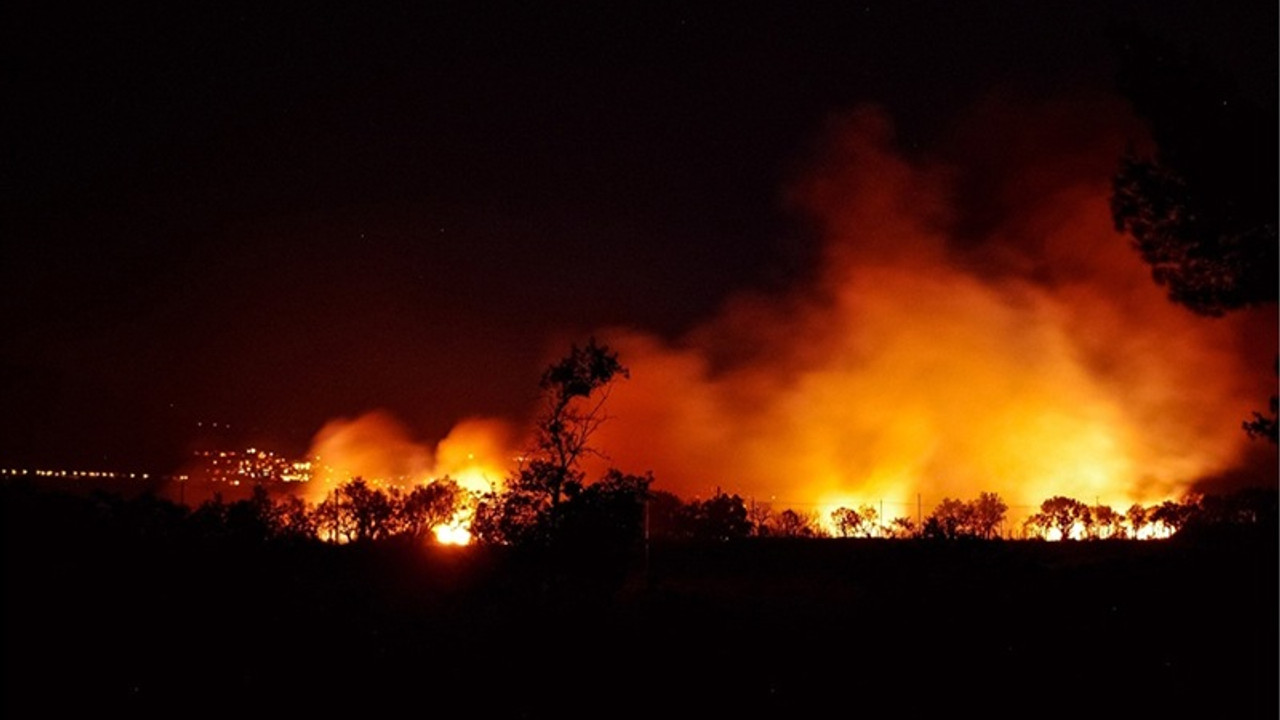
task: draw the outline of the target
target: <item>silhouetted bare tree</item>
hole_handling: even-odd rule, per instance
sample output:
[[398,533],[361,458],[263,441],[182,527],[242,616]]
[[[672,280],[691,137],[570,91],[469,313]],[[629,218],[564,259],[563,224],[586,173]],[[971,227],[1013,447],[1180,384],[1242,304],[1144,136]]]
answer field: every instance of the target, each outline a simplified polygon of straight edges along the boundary
[[630,375],[614,351],[592,339],[583,347],[574,345],[567,356],[547,368],[541,378],[543,410],[536,422],[533,446],[518,470],[509,478],[505,488],[484,498],[477,511],[478,538],[506,542],[552,542],[559,528],[562,502],[581,493],[585,481],[580,465],[585,456],[599,452],[589,444],[592,436],[607,419],[604,409],[612,382]]
[[558,506],[564,495],[576,493],[581,488],[582,480],[579,464],[584,456],[597,451],[589,445],[590,439],[606,419],[604,408],[614,378],[628,376],[628,371],[619,361],[616,353],[605,346],[596,344],[594,338],[584,347],[573,346],[568,356],[548,368],[542,376],[541,387],[544,393],[545,409],[537,424],[534,451],[526,466],[518,475],[520,486],[545,495],[553,525]]

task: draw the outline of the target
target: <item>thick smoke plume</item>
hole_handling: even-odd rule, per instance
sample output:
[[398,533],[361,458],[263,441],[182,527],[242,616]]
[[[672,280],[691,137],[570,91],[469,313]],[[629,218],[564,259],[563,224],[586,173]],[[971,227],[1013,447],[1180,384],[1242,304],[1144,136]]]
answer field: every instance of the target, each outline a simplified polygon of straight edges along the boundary
[[[610,420],[595,438],[612,465],[655,472],[658,487],[688,498],[723,490],[774,504],[825,512],[839,504],[883,502],[886,516],[915,516],[918,501],[926,513],[945,496],[970,499],[983,491],[999,492],[1019,515],[1054,494],[1121,507],[1182,496],[1199,479],[1231,472],[1257,451],[1240,425],[1274,391],[1275,311],[1204,319],[1169,301],[1111,222],[1108,206],[1110,174],[1124,146],[1124,113],[1105,101],[1082,107],[1063,104],[1031,110],[990,105],[960,129],[950,162],[909,160],[895,151],[891,123],[878,109],[860,109],[834,124],[818,161],[793,189],[792,200],[815,224],[826,248],[812,282],[783,294],[736,297],[704,325],[673,341],[629,329],[603,334],[633,372],[609,397]],[[1262,448],[1263,464],[1275,472],[1274,448]]]
[[447,436],[432,447],[413,439],[407,429],[386,411],[373,411],[354,418],[341,418],[330,421],[313,438],[310,454],[314,461],[312,482],[307,483],[306,497],[319,502],[334,486],[358,477],[382,485],[391,485],[407,488],[445,477],[455,480],[466,489],[484,493],[502,480],[511,463],[512,428],[504,421],[490,418],[473,418],[457,423]]
[[[1275,447],[1248,439],[1240,424],[1275,391],[1276,309],[1206,319],[1170,302],[1109,218],[1110,175],[1136,125],[1115,101],[1079,100],[1033,107],[990,102],[959,125],[947,156],[935,160],[908,159],[895,150],[892,124],[880,110],[866,107],[834,121],[815,161],[791,188],[790,199],[823,240],[819,266],[788,292],[733,297],[716,316],[675,340],[627,328],[600,332],[632,374],[614,387],[606,408],[611,416],[592,441],[603,452],[591,474],[611,465],[629,472],[653,471],[659,488],[692,500],[720,489],[758,501],[825,514],[838,505],[878,504],[888,518],[929,512],[943,497],[970,499],[987,490],[1002,495],[1016,520],[1054,494],[1123,508],[1173,499],[1214,480],[1275,482]],[[463,421],[433,448],[413,440],[393,417],[380,412],[331,422],[315,438],[311,455],[321,457],[311,494],[317,500],[334,484],[359,475],[408,485],[447,475],[484,491],[510,473],[523,442],[510,424],[489,419]]]

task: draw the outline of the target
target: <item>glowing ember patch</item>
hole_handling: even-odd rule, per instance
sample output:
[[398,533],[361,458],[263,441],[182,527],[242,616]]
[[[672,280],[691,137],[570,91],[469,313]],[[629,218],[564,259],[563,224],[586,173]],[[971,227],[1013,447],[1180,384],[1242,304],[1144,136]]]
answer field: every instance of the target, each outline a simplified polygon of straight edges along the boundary
[[470,543],[472,538],[469,530],[465,527],[451,524],[437,526],[432,530],[438,543],[446,545],[466,545]]
[[[1067,537],[1072,540],[1081,540],[1085,538],[1086,532],[1082,524],[1076,523],[1070,529]],[[1059,528],[1050,528],[1045,532],[1044,540],[1056,542],[1064,539],[1062,532]]]
[[1136,534],[1136,539],[1145,540],[1165,539],[1171,537],[1174,533],[1173,529],[1163,524],[1164,523],[1149,523],[1140,528]]
[[469,467],[449,476],[457,482],[460,487],[471,492],[483,494],[495,490],[495,480],[503,474],[497,470],[488,470],[482,467]]

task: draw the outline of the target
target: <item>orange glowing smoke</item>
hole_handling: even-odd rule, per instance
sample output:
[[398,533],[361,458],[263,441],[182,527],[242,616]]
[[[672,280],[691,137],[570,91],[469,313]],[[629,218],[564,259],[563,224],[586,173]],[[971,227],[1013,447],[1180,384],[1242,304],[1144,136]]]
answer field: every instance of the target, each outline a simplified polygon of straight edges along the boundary
[[513,429],[507,422],[494,419],[469,419],[460,422],[453,427],[447,436],[435,446],[433,477],[450,477],[457,481],[461,487],[472,492],[483,493],[500,486],[505,477],[514,465],[515,447]]
[[[320,501],[336,485],[360,476],[376,485],[407,488],[447,476],[457,481],[463,489],[478,493],[488,492],[505,477],[512,464],[512,430],[504,421],[492,419],[468,419],[457,424],[433,449],[412,439],[404,426],[385,411],[373,411],[352,419],[335,419],[326,424],[313,439],[310,455],[314,460],[312,482],[307,483],[306,496],[312,502]],[[458,542],[458,533],[446,533],[452,542]]]
[[[1177,498],[1206,478],[1239,475],[1244,467],[1275,475],[1275,448],[1249,440],[1239,425],[1276,390],[1271,362],[1277,346],[1275,309],[1205,319],[1167,301],[1146,267],[1112,226],[1108,206],[1110,176],[1134,123],[1114,102],[1088,102],[1034,108],[989,106],[957,134],[959,151],[947,163],[905,159],[894,150],[891,124],[876,109],[860,109],[833,127],[820,159],[791,195],[823,237],[824,252],[811,280],[781,294],[736,296],[712,319],[675,340],[621,328],[600,333],[632,373],[614,387],[595,445],[605,453],[592,475],[608,464],[630,472],[653,471],[659,488],[692,500],[716,489],[824,516],[837,506],[873,505],[885,520],[930,512],[943,497],[970,499],[985,491],[999,493],[1016,523],[1054,494],[1122,509]],[[432,450],[411,440],[404,428],[382,412],[329,423],[316,437],[311,454],[320,458],[311,498],[354,476],[409,484],[449,474],[470,490],[486,491],[510,471],[516,449],[510,425],[494,420],[465,420]],[[465,542],[466,517],[441,528],[441,541]],[[972,183],[964,163],[984,165],[984,182]]]
[[391,415],[382,411],[373,411],[352,419],[341,418],[330,421],[314,436],[309,454],[313,461],[313,485],[329,482],[343,483],[357,476],[373,481],[407,484],[428,478],[432,460],[430,450],[411,439],[407,430]]
[[[891,125],[877,110],[860,110],[833,131],[822,162],[794,194],[798,205],[815,219],[825,240],[823,263],[811,285],[780,295],[736,297],[711,321],[673,341],[626,329],[601,334],[631,369],[631,379],[618,385],[609,400],[610,419],[595,438],[615,467],[656,473],[657,486],[687,498],[708,495],[714,488],[805,510],[887,501],[886,517],[916,516],[918,492],[926,515],[944,496],[969,499],[984,491],[998,492],[1010,506],[1010,519],[1020,519],[1050,495],[1064,495],[1121,508],[1178,497],[1200,478],[1231,471],[1253,447],[1239,424],[1275,390],[1270,362],[1276,346],[1274,310],[1208,320],[1168,302],[1142,262],[1112,227],[1108,207],[1109,177],[1124,140],[1098,117],[1119,115],[1108,105],[1081,130],[1064,104],[1027,121],[1038,129],[992,127],[993,148],[1007,172],[986,200],[1001,213],[965,238],[954,230],[961,216],[954,167],[907,160],[894,152]],[[1066,138],[1077,141],[1054,156],[1046,144]]]

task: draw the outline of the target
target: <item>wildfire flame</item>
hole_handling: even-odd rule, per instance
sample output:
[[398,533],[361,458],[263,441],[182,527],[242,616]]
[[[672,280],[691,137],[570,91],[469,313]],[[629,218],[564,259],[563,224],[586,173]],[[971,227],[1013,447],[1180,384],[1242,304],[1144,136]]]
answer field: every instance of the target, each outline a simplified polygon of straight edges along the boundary
[[438,543],[448,545],[466,545],[470,543],[472,538],[470,528],[472,517],[470,513],[460,513],[448,523],[433,527],[433,533]]
[[[823,509],[850,498],[886,503],[885,515],[915,517],[919,495],[926,513],[943,497],[971,498],[986,490],[999,493],[1009,505],[1011,518],[1030,514],[1041,501],[1059,494],[1120,507],[1180,497],[1196,481],[1238,466],[1249,442],[1239,423],[1273,391],[1275,379],[1266,377],[1275,344],[1275,312],[1205,319],[1167,301],[1146,268],[1111,226],[1108,177],[1121,150],[1116,132],[1099,132],[1093,146],[1068,148],[1077,158],[1057,163],[1042,150],[1008,170],[1005,215],[976,238],[958,236],[953,169],[907,160],[893,151],[890,122],[876,110],[861,110],[834,130],[822,163],[796,190],[795,199],[816,219],[827,241],[816,282],[778,296],[737,297],[706,324],[673,341],[626,329],[605,334],[633,372],[609,399],[612,417],[598,437],[615,465],[653,470],[660,486],[685,496],[704,494],[714,485],[750,497],[778,497],[777,505]],[[1039,127],[1055,127],[1047,112]],[[1002,137],[1012,145],[1042,146]]]
[[[338,485],[359,477],[379,486],[395,486],[404,490],[445,478],[453,479],[464,490],[477,495],[489,492],[500,486],[512,464],[512,428],[502,420],[473,418],[458,423],[433,449],[412,439],[406,428],[387,412],[373,411],[352,419],[336,419],[326,424],[313,440],[310,455],[319,459],[313,465],[313,475],[305,490],[309,502],[320,502]],[[448,522],[431,528],[436,541],[443,544],[464,545],[471,541],[470,525],[474,508],[462,507]]]
[[[792,200],[817,223],[826,247],[812,281],[779,294],[746,294],[730,299],[715,317],[674,340],[627,328],[599,333],[632,372],[609,396],[609,420],[592,440],[612,466],[654,472],[658,488],[692,499],[715,488],[827,515],[834,507],[868,504],[881,509],[880,522],[927,513],[944,497],[965,499],[995,491],[1009,504],[1009,522],[1018,522],[1054,494],[1120,508],[1178,498],[1199,482],[1253,465],[1276,471],[1275,449],[1251,445],[1239,424],[1275,390],[1270,361],[1277,345],[1275,309],[1206,319],[1170,302],[1110,222],[1109,179],[1132,123],[1111,101],[977,113],[980,130],[957,136],[982,139],[974,157],[1000,160],[981,186],[986,213],[968,207],[963,166],[905,158],[894,150],[893,127],[882,112],[863,108],[834,125],[820,161],[793,189]],[[317,437],[312,451],[341,477],[380,473],[418,482],[448,474],[470,489],[487,491],[511,469],[512,426],[496,420],[465,420],[431,451],[417,444],[387,415],[377,413],[329,424]],[[466,541],[465,518],[436,529],[441,542]]]

